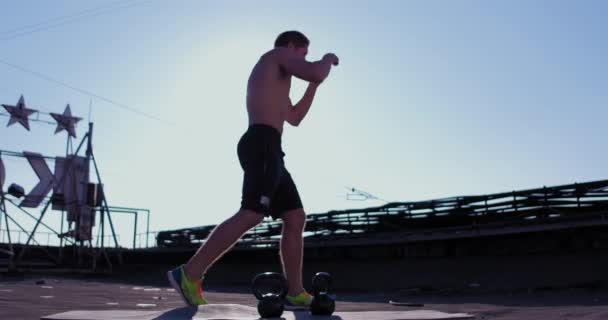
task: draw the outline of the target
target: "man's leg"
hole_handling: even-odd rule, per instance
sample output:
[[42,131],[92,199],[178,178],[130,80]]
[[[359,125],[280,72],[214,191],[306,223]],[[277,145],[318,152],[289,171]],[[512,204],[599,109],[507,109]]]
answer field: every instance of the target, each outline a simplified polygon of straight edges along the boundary
[[216,227],[208,237],[203,245],[199,248],[197,252],[189,261],[184,268],[187,277],[192,280],[200,279],[206,272],[210,266],[226,252],[243,236],[245,232],[259,224],[264,219],[263,215],[250,210],[242,209],[233,216]]
[[289,285],[289,295],[294,296],[303,292],[302,275],[303,245],[303,233],[305,225],[305,213],[303,209],[295,209],[284,212],[282,216],[283,224],[282,235],[280,245],[280,252],[284,273]]

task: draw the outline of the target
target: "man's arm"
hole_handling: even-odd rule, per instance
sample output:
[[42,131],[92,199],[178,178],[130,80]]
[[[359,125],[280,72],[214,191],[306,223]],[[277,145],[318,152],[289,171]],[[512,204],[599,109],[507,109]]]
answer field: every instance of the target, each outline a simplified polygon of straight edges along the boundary
[[309,85],[300,101],[294,106],[289,109],[287,116],[287,122],[293,126],[298,126],[308,112],[310,108],[314,98],[317,88],[319,84],[311,82]]
[[278,63],[282,67],[289,73],[296,77],[308,82],[321,83],[329,74],[333,60],[325,57],[321,60],[314,62],[309,62],[301,58],[295,57],[290,50],[283,48],[279,48],[275,50]]

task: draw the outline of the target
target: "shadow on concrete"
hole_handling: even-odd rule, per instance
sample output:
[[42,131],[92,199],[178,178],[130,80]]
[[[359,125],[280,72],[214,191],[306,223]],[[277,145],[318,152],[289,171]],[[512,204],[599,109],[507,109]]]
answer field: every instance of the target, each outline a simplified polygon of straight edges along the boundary
[[181,308],[173,309],[166,312],[155,318],[153,319],[156,320],[188,320],[192,319],[195,314],[196,314],[198,309],[195,307],[183,307]]

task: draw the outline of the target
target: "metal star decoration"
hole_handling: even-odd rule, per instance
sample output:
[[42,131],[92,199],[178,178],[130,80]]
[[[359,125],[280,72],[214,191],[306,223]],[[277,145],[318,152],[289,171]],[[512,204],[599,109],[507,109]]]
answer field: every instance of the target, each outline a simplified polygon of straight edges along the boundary
[[70,136],[76,138],[75,127],[76,123],[83,118],[73,117],[71,113],[70,105],[68,104],[65,109],[63,114],[59,114],[51,113],[49,114],[57,121],[57,127],[55,131],[55,134],[63,130],[66,130]]
[[29,131],[30,129],[28,119],[30,115],[37,112],[37,110],[29,109],[26,108],[23,95],[21,95],[19,100],[16,106],[6,105],[2,104],[2,105],[10,115],[10,118],[7,127],[12,125],[18,122],[25,128]]

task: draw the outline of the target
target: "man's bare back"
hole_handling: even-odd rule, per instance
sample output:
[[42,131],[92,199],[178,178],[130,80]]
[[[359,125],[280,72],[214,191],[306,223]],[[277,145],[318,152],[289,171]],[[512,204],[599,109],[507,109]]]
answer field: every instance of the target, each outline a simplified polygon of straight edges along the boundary
[[[332,65],[337,65],[338,59],[334,54],[328,54],[321,60],[313,63],[305,61],[308,47],[290,48],[275,48],[262,55],[253,69],[248,81],[247,92],[247,107],[249,118],[249,125],[258,124],[264,124],[272,126],[282,133],[284,121],[297,126],[307,112],[312,102],[312,98],[317,87],[328,75]],[[292,75],[311,83],[301,101],[294,106],[289,97]]]

